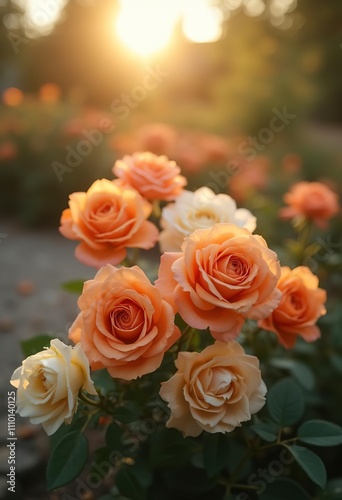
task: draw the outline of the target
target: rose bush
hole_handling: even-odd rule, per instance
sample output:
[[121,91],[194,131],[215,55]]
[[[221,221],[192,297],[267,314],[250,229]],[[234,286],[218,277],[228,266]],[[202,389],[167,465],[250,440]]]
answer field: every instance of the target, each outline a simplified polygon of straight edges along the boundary
[[[311,450],[311,446],[330,446],[342,444],[342,429],[337,424],[322,420],[333,401],[327,398],[335,389],[328,384],[327,370],[335,370],[334,377],[340,372],[340,327],[322,322],[322,337],[317,349],[304,343],[318,339],[321,334],[316,321],[325,313],[326,291],[319,287],[318,277],[298,263],[314,257],[321,247],[310,241],[312,228],[307,219],[319,222],[326,221],[336,210],[335,198],[331,196],[324,213],[323,196],[314,195],[308,206],[306,195],[293,213],[303,216],[293,227],[298,231],[298,240],[285,241],[285,248],[274,245],[288,265],[281,268],[277,255],[261,236],[252,234],[257,220],[248,210],[236,208],[236,202],[226,194],[216,195],[206,187],[193,192],[183,190],[185,183],[175,162],[149,153],[136,153],[115,163],[114,171],[121,179],[95,181],[87,192],[71,194],[68,209],[62,213],[60,232],[68,238],[79,240],[76,255],[82,262],[100,268],[92,280],[64,284],[64,288],[79,293],[79,313],[68,331],[69,339],[77,344],[73,348],[44,335],[21,343],[24,353],[29,356],[13,374],[11,382],[17,389],[18,412],[35,423],[41,423],[48,434],[55,434],[47,471],[47,489],[56,489],[73,481],[81,472],[87,461],[86,427],[92,428],[102,445],[91,454],[91,469],[86,470],[76,488],[76,495],[94,497],[94,488],[106,489],[104,498],[127,498],[133,500],[187,498],[197,499],[260,498],[267,486],[267,498],[308,498],[306,490],[316,498],[323,498],[315,486],[325,489],[326,470],[320,457]],[[274,447],[283,447],[292,457],[286,463],[286,475],[271,466],[274,462]],[[138,258],[137,250],[127,252],[128,247],[151,249],[158,240],[164,255]],[[303,486],[289,478],[290,466],[296,460],[307,474],[307,480],[296,473]],[[329,248],[324,264],[323,284],[336,257]],[[197,157],[186,149],[190,165],[201,164],[201,150],[197,149]],[[262,463],[269,464],[267,471],[273,476],[267,484],[257,477],[266,477]],[[148,200],[153,201],[153,216],[161,231],[148,220],[152,207]],[[268,212],[268,208],[257,223],[260,233]],[[246,176],[240,175],[241,192],[246,193]],[[264,156],[255,162],[266,166]],[[311,412],[316,420],[304,421]],[[147,276],[154,276],[159,276],[153,284]],[[162,200],[174,203],[159,207]],[[335,280],[330,303],[334,301]],[[334,410],[338,422],[339,405]]]

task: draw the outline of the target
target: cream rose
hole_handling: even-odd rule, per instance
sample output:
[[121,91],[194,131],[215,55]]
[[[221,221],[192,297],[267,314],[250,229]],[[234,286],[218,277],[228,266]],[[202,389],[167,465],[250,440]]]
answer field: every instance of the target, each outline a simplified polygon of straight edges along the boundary
[[17,388],[17,405],[18,413],[23,417],[28,417],[31,423],[41,424],[48,435],[52,435],[64,423],[70,423],[78,405],[78,394],[81,388],[92,394],[97,394],[90,378],[89,363],[80,345],[73,347],[66,345],[58,339],[53,339],[49,348],[25,359],[20,367],[15,370],[11,378],[11,384]]
[[180,251],[184,238],[188,236],[197,229],[203,229],[208,228],[217,223],[233,223],[240,227],[245,228],[252,232],[256,229],[256,219],[249,210],[241,208],[237,209],[235,201],[229,196],[225,194],[220,194],[216,195],[212,190],[206,187],[202,187],[194,192],[188,191],[183,191],[178,197],[174,203],[169,204],[162,209],[161,224],[163,230],[160,234],[159,241],[161,251],[164,252]]
[[241,345],[233,340],[227,344],[217,341],[212,345],[206,348],[201,353],[193,352],[180,352],[175,363],[178,370],[167,382],[162,383],[160,395],[167,402],[172,414],[165,426],[175,428],[183,432],[184,436],[197,436],[204,430],[210,433],[226,433],[232,431],[242,423],[251,419],[251,415],[259,411],[265,404],[266,387],[261,378],[258,359],[254,356],[246,355]]

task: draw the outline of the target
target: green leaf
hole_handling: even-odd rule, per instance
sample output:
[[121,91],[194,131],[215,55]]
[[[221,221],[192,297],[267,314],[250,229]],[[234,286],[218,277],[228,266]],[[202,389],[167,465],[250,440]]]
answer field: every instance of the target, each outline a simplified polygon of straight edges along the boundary
[[150,466],[157,468],[173,466],[181,466],[189,463],[193,452],[192,441],[188,438],[184,438],[180,432],[174,429],[162,428],[153,435],[151,437],[150,441],[151,445],[150,452]]
[[302,392],[298,385],[290,378],[286,378],[276,383],[269,392],[267,398],[267,403],[269,414],[273,420],[282,426],[292,425],[300,419],[304,410],[304,400]]
[[208,477],[210,478],[218,473],[227,465],[228,459],[228,439],[223,435],[218,433],[216,434],[206,434],[204,441],[204,464]]
[[314,445],[319,446],[334,446],[342,444],[342,429],[339,425],[329,422],[322,420],[312,420],[304,423],[299,427],[298,434],[298,438],[303,442]]
[[122,442],[122,436],[123,432],[121,427],[115,422],[112,422],[107,429],[105,438],[107,446],[110,450],[123,451],[124,447],[124,445]]
[[314,389],[315,383],[315,378],[313,373],[311,369],[303,362],[292,359],[275,358],[270,361],[271,365],[277,368],[284,369],[288,370],[296,381],[305,389],[310,390]]
[[123,405],[116,408],[114,410],[112,414],[113,419],[123,423],[129,423],[137,421],[139,418],[139,411],[137,407],[134,403],[128,403],[128,402]]
[[106,369],[102,369],[100,370],[96,370],[91,373],[91,377],[93,381],[95,386],[101,393],[106,394],[107,392],[115,389],[115,381],[110,375]]
[[342,356],[337,354],[332,354],[330,358],[330,361],[332,366],[337,372],[342,373]]
[[276,441],[278,432],[278,426],[271,422],[259,422],[259,423],[251,425],[250,428],[251,429],[264,440],[269,442],[273,442]]
[[341,477],[329,480],[324,491],[324,494],[319,498],[323,499],[328,500],[340,500],[342,497],[342,478]]
[[74,416],[71,424],[62,424],[56,432],[49,437],[50,445],[51,450],[53,450],[65,436],[76,431],[80,432],[86,422],[88,418],[85,414],[80,414],[78,411]]
[[76,294],[81,295],[82,291],[83,291],[84,281],[85,280],[73,280],[64,283],[61,285],[63,290]]
[[301,485],[292,480],[285,478],[279,477],[273,482],[267,485],[264,492],[257,496],[262,500],[288,500],[292,498],[294,500],[310,500],[311,497],[306,492],[301,486]]
[[288,446],[286,444],[286,448],[290,451],[297,462],[306,473],[313,482],[318,485],[323,489],[324,489],[326,482],[327,477],[325,467],[322,461],[319,456],[318,456],[310,450],[304,447],[296,445]]
[[28,357],[37,353],[41,351],[46,347],[50,347],[50,342],[55,338],[51,336],[46,334],[41,334],[43,335],[36,336],[30,339],[21,341],[20,343],[21,347],[21,349],[25,357]]
[[[206,474],[204,474],[202,470],[191,466],[184,466],[186,467],[166,469],[163,473],[167,488],[167,491],[175,491],[181,493],[181,498],[195,498],[189,494],[198,493],[207,492],[215,487],[218,481],[218,477],[208,478]],[[210,494],[207,494],[207,498],[211,498]],[[185,496],[186,492],[190,495]],[[177,498],[176,494],[173,498]]]
[[47,469],[47,486],[49,491],[56,488],[63,486],[73,480],[80,473],[87,461],[88,453],[88,445],[86,437],[81,433],[75,430],[74,432],[67,434],[59,443],[52,452]]
[[115,483],[120,493],[127,497],[131,500],[146,500],[147,497],[145,489],[142,486],[129,466],[122,466],[115,477]]

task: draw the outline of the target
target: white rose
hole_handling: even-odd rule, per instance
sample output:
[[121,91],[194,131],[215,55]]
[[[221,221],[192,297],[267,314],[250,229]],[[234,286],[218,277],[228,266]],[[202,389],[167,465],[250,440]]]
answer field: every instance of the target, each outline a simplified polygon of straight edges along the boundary
[[161,226],[163,229],[160,234],[159,241],[161,251],[166,252],[179,251],[185,237],[189,236],[194,230],[212,227],[215,223],[233,223],[252,232],[256,229],[256,219],[248,209],[237,209],[235,201],[229,196],[225,194],[216,194],[210,189],[205,186],[193,192],[185,190],[179,195],[174,203],[169,204],[162,209],[161,222]]
[[15,370],[11,378],[11,384],[17,388],[17,410],[21,417],[28,417],[31,423],[41,424],[48,435],[54,434],[63,423],[70,423],[78,405],[78,394],[81,388],[85,389],[90,394],[97,394],[90,376],[89,363],[79,343],[74,347],[68,346],[59,340],[55,339],[50,342],[50,347],[25,359],[20,367]]

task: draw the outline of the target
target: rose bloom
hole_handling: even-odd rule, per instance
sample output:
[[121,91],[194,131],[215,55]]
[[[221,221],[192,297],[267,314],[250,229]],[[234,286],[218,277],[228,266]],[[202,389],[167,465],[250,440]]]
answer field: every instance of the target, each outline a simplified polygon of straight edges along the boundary
[[251,419],[251,415],[259,411],[265,404],[266,387],[261,378],[258,359],[254,356],[246,355],[242,346],[235,341],[231,341],[227,344],[216,341],[213,345],[206,347],[201,353],[193,352],[180,352],[175,363],[178,370],[168,381],[161,384],[160,396],[166,401],[171,411],[170,419],[166,422],[166,426],[175,428],[183,432],[184,436],[197,436],[204,430],[210,433],[226,433],[232,431],[242,423]]
[[318,287],[318,278],[313,274],[309,268],[301,266],[292,270],[288,267],[281,267],[281,276],[277,285],[282,294],[281,302],[271,315],[259,322],[259,326],[264,329],[276,333],[281,344],[287,348],[292,348],[295,344],[297,337],[300,336],[307,342],[312,342],[320,337],[320,331],[316,324],[318,318],[326,313],[325,305],[326,299],[326,291]]
[[170,161],[166,156],[158,156],[150,152],[144,152],[124,156],[122,160],[117,160],[114,165],[113,172],[117,177],[121,178],[123,182],[133,186],[145,198],[149,200],[161,200],[170,201],[176,198],[181,192],[187,181],[184,177],[180,175],[180,168],[174,161]]
[[94,279],[85,282],[83,292],[78,301],[81,312],[69,330],[69,336],[73,342],[80,342],[93,370],[106,368],[112,377],[117,377],[127,380],[131,380],[156,370],[161,364],[164,354],[180,336],[180,332],[174,323],[174,314],[171,306],[163,300],[158,289],[152,285],[142,270],[138,267],[126,268],[122,267],[118,269],[108,264],[98,271]]
[[227,341],[237,336],[241,330],[245,318],[260,319],[268,316],[277,306],[280,300],[281,293],[276,287],[280,274],[280,267],[275,252],[271,251],[262,237],[253,235],[247,230],[233,224],[219,223],[210,228],[196,230],[183,241],[182,252],[164,253],[161,259],[159,278],[156,283],[165,298],[191,327],[202,329],[209,327],[212,335],[218,340]]
[[60,231],[66,238],[82,241],[75,250],[75,255],[82,263],[99,268],[107,263],[118,264],[126,257],[126,247],[149,249],[155,245],[159,234],[158,229],[150,222],[146,220],[150,214],[152,209],[151,205],[141,197],[137,191],[127,186],[122,186],[121,181],[111,181],[103,179],[94,182],[87,192],[78,192],[70,195],[69,208],[62,212]]
[[89,373],[89,363],[79,344],[74,347],[66,345],[58,339],[53,339],[50,344],[50,348],[44,350],[25,359],[20,367],[15,370],[11,378],[11,384],[18,389],[16,397],[18,412],[22,417],[28,417],[31,423],[41,424],[48,435],[54,434],[63,423],[70,424],[78,405],[78,393],[82,388],[91,394],[97,394]]
[[179,196],[174,203],[168,205],[162,209],[161,225],[164,229],[159,236],[159,243],[162,252],[169,251],[179,251],[185,237],[190,235],[194,230],[211,227],[216,223],[233,223],[240,227],[243,227],[252,232],[256,229],[256,218],[247,209],[237,209],[235,201],[230,196],[223,194],[216,195],[213,191],[206,187],[203,187],[194,192],[188,191],[184,191]]
[[327,221],[340,211],[337,194],[332,191],[329,187],[319,182],[300,182],[292,186],[291,190],[284,195],[284,201],[290,206],[284,207],[280,210],[280,217],[284,219],[290,219],[296,216],[301,215],[313,220],[316,225],[324,229],[327,225]]

